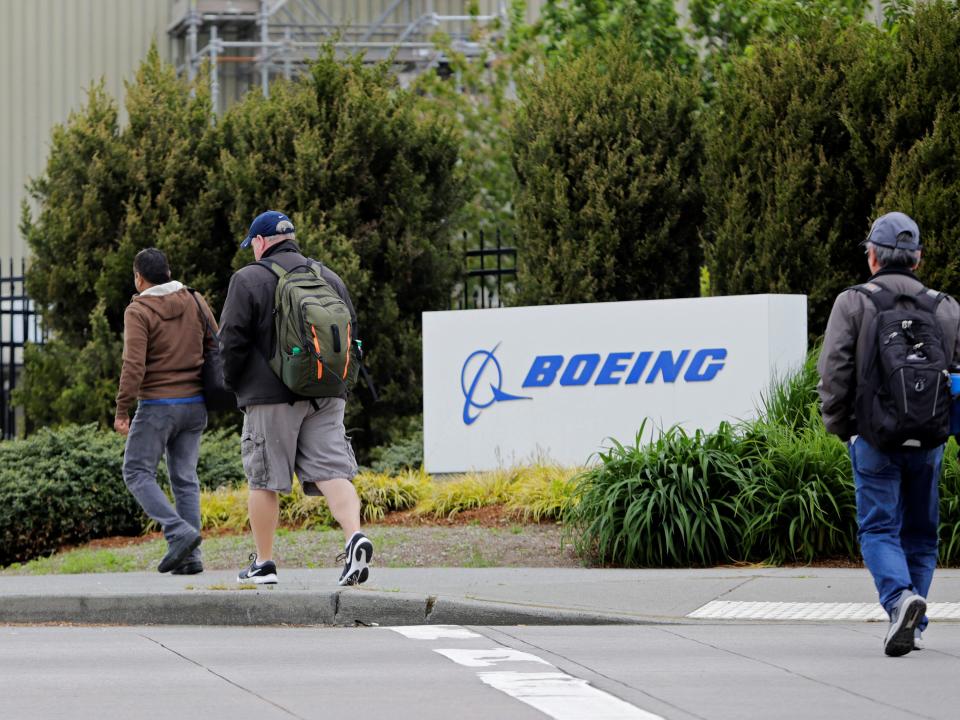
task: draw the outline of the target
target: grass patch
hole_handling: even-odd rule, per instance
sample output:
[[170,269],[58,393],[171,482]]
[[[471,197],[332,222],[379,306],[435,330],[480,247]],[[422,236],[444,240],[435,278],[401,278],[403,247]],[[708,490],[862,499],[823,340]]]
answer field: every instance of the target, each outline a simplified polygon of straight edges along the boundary
[[120,550],[104,550],[78,549],[48,557],[40,558],[21,564],[14,564],[7,570],[29,575],[102,573],[115,572],[127,572],[139,569],[141,564],[137,558]]

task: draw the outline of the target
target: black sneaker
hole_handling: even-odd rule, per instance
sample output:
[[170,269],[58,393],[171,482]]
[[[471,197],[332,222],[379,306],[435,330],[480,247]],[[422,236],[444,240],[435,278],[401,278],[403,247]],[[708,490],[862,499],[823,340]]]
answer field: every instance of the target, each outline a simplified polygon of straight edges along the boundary
[[344,552],[337,556],[337,561],[344,561],[344,566],[338,584],[342,586],[361,584],[369,578],[369,564],[372,558],[373,550],[372,542],[362,532],[356,532],[350,539],[345,548]]
[[915,637],[914,632],[924,616],[926,609],[926,602],[924,598],[910,591],[903,591],[891,615],[891,622],[884,641],[884,652],[889,656],[901,656],[911,652],[914,648]]
[[171,571],[171,575],[193,575],[201,573],[204,571],[203,565],[201,561],[197,560],[195,561],[185,561]]
[[275,584],[278,582],[276,565],[272,560],[265,561],[261,564],[257,562],[257,554],[252,552],[248,558],[251,562],[250,566],[239,573],[237,580],[240,583],[269,584]]
[[167,553],[160,562],[157,569],[161,573],[165,573],[173,570],[181,564],[201,543],[201,535],[197,532],[169,543]]

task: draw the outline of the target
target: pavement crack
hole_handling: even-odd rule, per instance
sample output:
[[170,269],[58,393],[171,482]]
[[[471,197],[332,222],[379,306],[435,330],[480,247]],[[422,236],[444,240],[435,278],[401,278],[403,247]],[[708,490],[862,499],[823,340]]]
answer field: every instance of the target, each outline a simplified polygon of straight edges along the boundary
[[155,644],[182,659],[202,669],[227,683],[232,686],[276,708],[286,714],[298,720],[307,720],[289,709],[257,693],[252,690],[237,683],[225,676],[206,666],[202,663],[191,658],[183,654],[155,639],[143,634],[138,634],[139,636]]
[[720,599],[734,592],[749,583],[753,582],[756,578],[752,576],[744,579],[743,581],[728,589],[719,595],[718,595],[716,599]]
[[[580,668],[593,675],[602,678],[609,683],[633,690],[648,698],[699,720],[708,720],[707,718],[684,708],[668,700],[659,697],[644,689],[605,674],[571,658],[557,652],[510,634],[501,628],[495,628],[485,625],[482,629],[497,635],[504,635],[520,645],[538,650],[544,653],[561,659],[570,665]],[[485,635],[490,640],[496,642],[503,642],[502,639]],[[481,628],[474,627],[478,632]],[[619,699],[630,702],[623,698]]]
[[789,675],[803,679],[823,686],[832,688],[852,696],[886,708],[892,708],[911,715],[929,720],[937,720],[934,717],[920,714],[913,710],[894,704],[884,702],[870,696],[818,678],[810,676],[770,661],[758,658],[710,643],[706,641],[691,637],[664,627],[655,627],[654,630],[670,634],[675,637],[690,641],[706,647],[779,670]]

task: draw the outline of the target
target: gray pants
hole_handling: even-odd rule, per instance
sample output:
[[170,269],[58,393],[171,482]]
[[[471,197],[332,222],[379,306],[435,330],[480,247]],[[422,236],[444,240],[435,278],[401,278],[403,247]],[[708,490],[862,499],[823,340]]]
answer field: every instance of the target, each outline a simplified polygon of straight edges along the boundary
[[[160,525],[168,542],[187,536],[200,529],[200,499],[197,469],[201,436],[207,424],[207,412],[203,403],[168,405],[141,405],[133,418],[124,451],[123,474],[127,487],[148,516]],[[167,467],[176,506],[172,505],[156,481],[157,465],[166,452]],[[198,547],[186,560],[200,560],[200,551]]]

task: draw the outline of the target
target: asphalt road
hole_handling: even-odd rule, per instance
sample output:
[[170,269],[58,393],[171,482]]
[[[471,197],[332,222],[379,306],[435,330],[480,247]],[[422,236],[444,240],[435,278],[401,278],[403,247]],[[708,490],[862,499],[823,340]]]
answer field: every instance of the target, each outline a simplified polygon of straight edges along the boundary
[[927,649],[899,659],[886,658],[879,647],[884,628],[882,623],[699,623],[640,626],[333,628],[236,627],[0,627],[0,717],[21,720],[67,718],[71,720],[226,718],[231,720],[347,717],[403,719],[552,718],[559,720],[647,720],[658,718],[958,718],[960,709],[960,623],[934,623],[926,634]]

